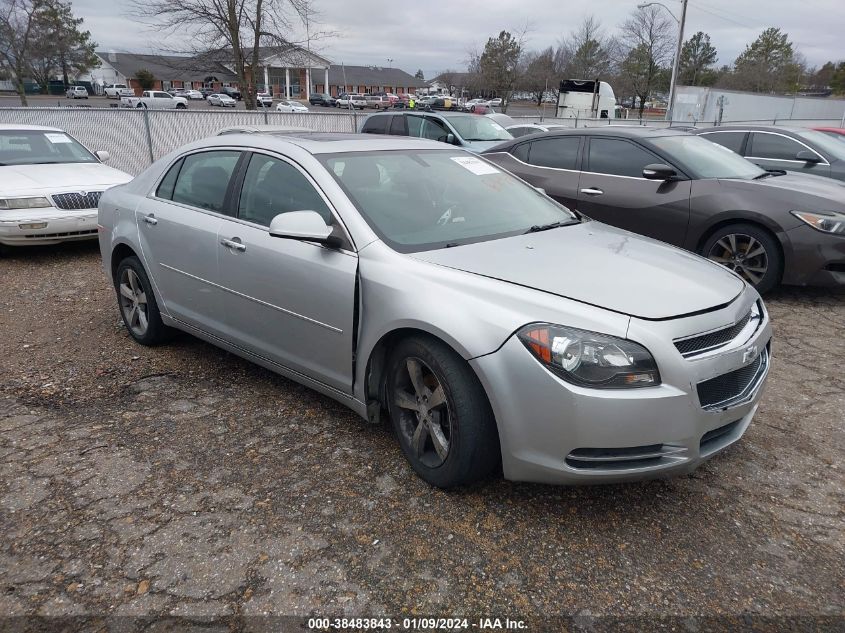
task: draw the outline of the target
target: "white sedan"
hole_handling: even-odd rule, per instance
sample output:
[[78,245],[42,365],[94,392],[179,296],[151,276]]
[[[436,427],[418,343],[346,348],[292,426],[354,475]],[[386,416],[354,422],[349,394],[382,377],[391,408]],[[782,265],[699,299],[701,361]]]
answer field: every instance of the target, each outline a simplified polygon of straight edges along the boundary
[[30,125],[6,124],[0,126],[0,245],[12,246],[19,245],[53,244],[63,241],[97,238],[97,204],[102,193],[108,188],[129,182],[131,175],[101,164],[108,159],[108,152],[92,153],[61,129]]
[[309,112],[308,108],[301,103],[295,101],[289,100],[282,100],[276,105],[276,110],[280,112],[286,112],[305,113]]
[[210,106],[233,107],[233,108],[237,106],[237,101],[228,95],[220,93],[221,94],[213,94],[208,97],[207,101]]
[[186,90],[183,96],[191,100],[203,100],[204,98],[202,94],[199,90]]

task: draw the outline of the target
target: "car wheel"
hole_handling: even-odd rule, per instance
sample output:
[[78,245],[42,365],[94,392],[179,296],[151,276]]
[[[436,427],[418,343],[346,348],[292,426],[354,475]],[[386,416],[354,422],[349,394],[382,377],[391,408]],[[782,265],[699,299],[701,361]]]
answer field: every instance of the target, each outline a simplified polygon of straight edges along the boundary
[[121,261],[117,269],[115,286],[122,319],[131,336],[142,345],[153,346],[164,342],[172,336],[172,330],[163,323],[149,279],[139,259],[133,255]]
[[393,427],[403,452],[416,473],[429,483],[442,489],[468,484],[490,475],[502,463],[493,414],[482,386],[467,362],[444,344],[434,339],[414,337],[401,341],[392,353],[386,377],[386,399]]
[[180,103],[176,105],[176,109],[186,109],[186,105]]
[[701,251],[703,256],[732,270],[738,274],[762,294],[776,286],[780,281],[783,270],[783,258],[775,237],[765,229],[749,224],[734,224],[719,228],[704,244]]

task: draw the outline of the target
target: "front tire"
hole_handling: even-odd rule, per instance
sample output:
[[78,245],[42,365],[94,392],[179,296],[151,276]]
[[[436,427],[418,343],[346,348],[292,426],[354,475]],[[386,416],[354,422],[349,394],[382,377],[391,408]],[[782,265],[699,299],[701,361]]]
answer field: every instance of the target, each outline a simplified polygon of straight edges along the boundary
[[138,257],[131,256],[122,260],[116,269],[115,288],[122,318],[128,332],[136,342],[146,346],[158,345],[170,339],[173,331],[163,323],[161,317],[150,281]]
[[385,394],[392,424],[402,450],[415,472],[428,483],[445,489],[468,484],[488,477],[502,462],[493,413],[481,383],[465,360],[443,343],[435,339],[421,336],[402,340],[392,352],[386,376]]
[[761,294],[766,293],[780,283],[784,267],[783,257],[776,239],[771,233],[761,227],[752,224],[738,223],[725,226],[719,229],[703,244],[700,254],[707,258],[732,270],[738,274]]

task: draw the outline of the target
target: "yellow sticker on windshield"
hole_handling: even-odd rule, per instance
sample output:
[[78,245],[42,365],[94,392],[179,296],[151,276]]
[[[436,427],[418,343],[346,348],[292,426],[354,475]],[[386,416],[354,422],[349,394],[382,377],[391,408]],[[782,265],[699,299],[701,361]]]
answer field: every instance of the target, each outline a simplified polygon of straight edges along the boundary
[[458,157],[451,157],[451,160],[457,163],[473,173],[477,175],[484,175],[500,173],[500,170],[489,164],[477,158],[469,156],[462,156]]

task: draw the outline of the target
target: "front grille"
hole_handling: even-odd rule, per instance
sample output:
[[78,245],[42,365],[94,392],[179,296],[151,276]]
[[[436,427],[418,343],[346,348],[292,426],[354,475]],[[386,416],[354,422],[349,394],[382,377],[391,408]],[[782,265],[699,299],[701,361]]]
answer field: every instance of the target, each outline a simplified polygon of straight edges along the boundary
[[92,229],[88,230],[54,233],[38,234],[26,234],[24,237],[28,239],[41,239],[48,238],[71,237],[92,235],[97,235],[98,231],[97,229]]
[[579,448],[570,452],[565,461],[571,468],[598,470],[628,470],[654,467],[684,459],[685,447],[668,444],[654,444],[632,447],[588,448]]
[[738,404],[749,397],[765,373],[768,363],[768,350],[764,349],[753,362],[746,366],[698,384],[697,389],[700,404],[705,409],[711,409],[722,408]]
[[743,329],[751,318],[752,312],[750,309],[740,320],[733,325],[711,332],[676,341],[674,343],[679,352],[686,358],[714,350],[727,344],[735,338]]
[[52,197],[55,206],[61,209],[70,210],[92,209],[97,208],[98,203],[102,193],[100,190],[93,192],[88,192],[84,195],[77,193],[69,193],[53,194]]

